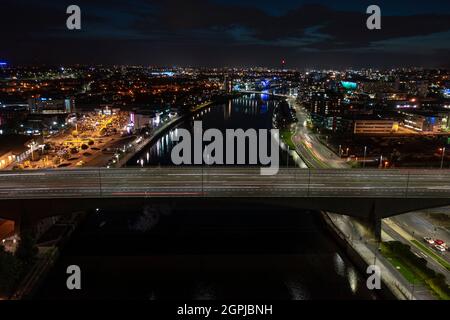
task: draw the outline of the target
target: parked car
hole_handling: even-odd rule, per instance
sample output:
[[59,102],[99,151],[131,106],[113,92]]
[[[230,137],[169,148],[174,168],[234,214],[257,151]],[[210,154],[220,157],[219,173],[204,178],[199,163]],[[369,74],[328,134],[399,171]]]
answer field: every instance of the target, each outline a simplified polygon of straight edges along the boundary
[[443,246],[439,245],[435,245],[435,249],[441,252],[445,252],[446,250]]
[[428,237],[424,237],[424,241],[429,244],[432,245],[430,244],[434,244],[434,240],[432,238]]

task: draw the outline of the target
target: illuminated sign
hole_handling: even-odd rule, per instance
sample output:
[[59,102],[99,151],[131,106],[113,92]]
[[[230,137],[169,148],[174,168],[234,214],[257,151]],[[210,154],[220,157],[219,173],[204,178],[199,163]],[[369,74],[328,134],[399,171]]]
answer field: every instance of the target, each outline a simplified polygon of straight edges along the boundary
[[354,82],[345,81],[341,81],[341,85],[342,85],[344,89],[349,90],[356,90],[358,88],[358,84]]

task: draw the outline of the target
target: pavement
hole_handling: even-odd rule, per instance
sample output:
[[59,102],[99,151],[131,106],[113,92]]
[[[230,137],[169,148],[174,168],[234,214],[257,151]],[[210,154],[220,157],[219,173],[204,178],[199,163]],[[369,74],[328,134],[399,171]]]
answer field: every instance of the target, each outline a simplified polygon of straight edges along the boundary
[[[358,226],[352,218],[345,216],[329,213],[328,215],[336,227],[347,236],[347,241],[358,254],[370,265],[377,265],[381,270],[382,279],[389,287],[392,292],[398,297],[408,300],[433,300],[434,298],[427,289],[422,286],[409,283],[404,277],[400,275],[399,271],[395,269],[393,265],[386,260],[379,252],[376,243],[366,240],[360,236],[360,231]],[[382,232],[383,241],[391,240],[392,239],[386,232]]]

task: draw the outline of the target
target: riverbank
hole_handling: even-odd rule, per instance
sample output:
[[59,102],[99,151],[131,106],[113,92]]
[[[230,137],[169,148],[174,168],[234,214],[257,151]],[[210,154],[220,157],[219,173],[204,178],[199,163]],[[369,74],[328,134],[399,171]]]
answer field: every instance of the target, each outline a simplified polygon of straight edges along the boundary
[[194,115],[217,102],[210,101],[200,105],[195,108],[188,113],[174,118],[159,128],[154,131],[149,137],[145,138],[131,149],[131,150],[121,157],[118,160],[115,165],[117,167],[123,167],[137,154],[141,151],[147,146],[152,144],[164,134],[168,130],[181,122],[189,117]]
[[[353,246],[345,234],[333,221],[329,213],[325,212],[321,212],[320,215],[322,221],[326,229],[350,260],[358,269],[363,274],[367,274],[367,270],[368,266],[373,265],[376,261],[376,256],[364,255]],[[393,287],[382,275],[381,280],[383,284],[381,290],[377,291],[384,299],[391,300],[405,300],[410,298],[407,291],[399,285]]]

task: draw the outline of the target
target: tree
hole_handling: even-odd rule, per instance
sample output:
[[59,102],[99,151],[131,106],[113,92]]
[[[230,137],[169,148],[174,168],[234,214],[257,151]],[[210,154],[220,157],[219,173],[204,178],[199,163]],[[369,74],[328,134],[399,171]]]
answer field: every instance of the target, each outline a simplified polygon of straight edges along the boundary
[[38,249],[36,245],[36,240],[31,230],[26,230],[21,233],[19,244],[16,253],[16,257],[26,264],[30,264],[33,263],[38,253]]
[[3,246],[0,244],[0,296],[2,295],[6,296],[10,295],[20,278],[22,274],[23,269],[22,264],[14,255],[10,253],[5,251]]

